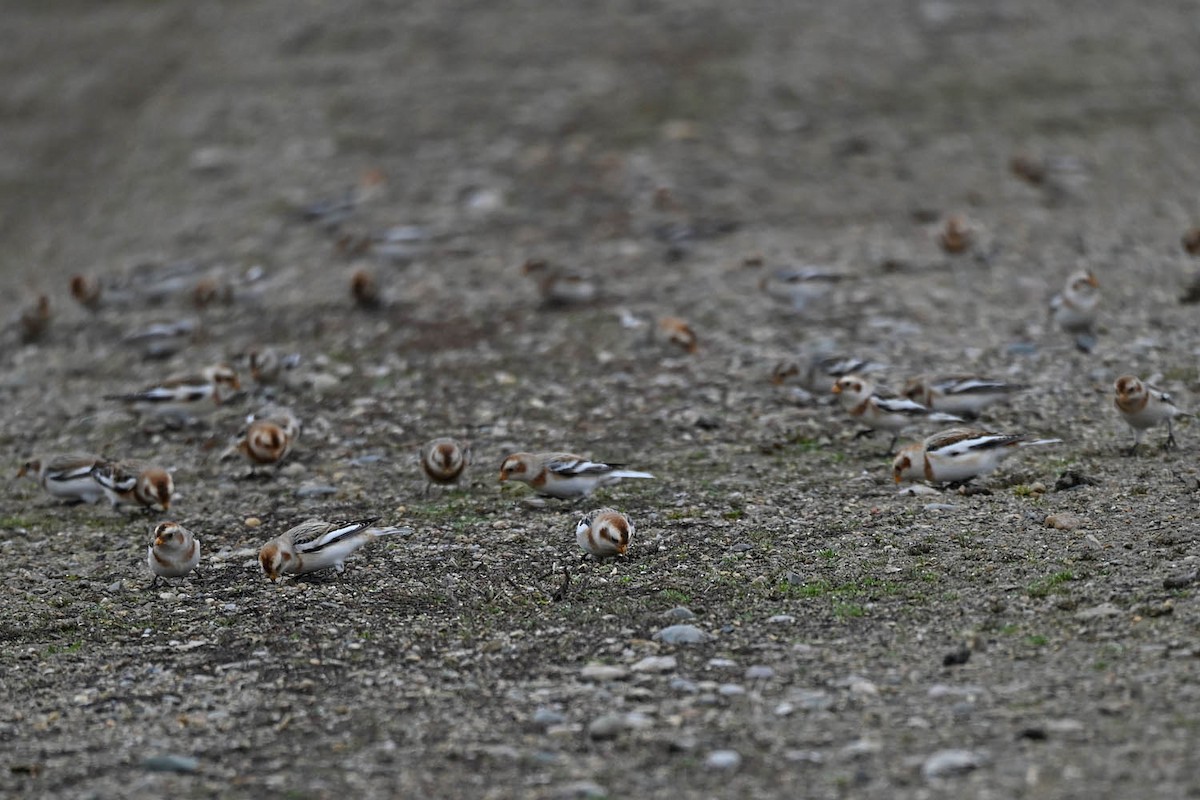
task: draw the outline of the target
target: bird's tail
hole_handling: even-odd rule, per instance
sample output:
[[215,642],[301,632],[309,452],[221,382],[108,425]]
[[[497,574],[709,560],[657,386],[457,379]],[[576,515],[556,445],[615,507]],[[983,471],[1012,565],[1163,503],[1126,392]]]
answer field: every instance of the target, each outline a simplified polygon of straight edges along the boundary
[[610,476],[614,478],[627,478],[650,479],[655,478],[652,474],[644,472],[625,470],[617,470],[610,473]]
[[934,412],[927,415],[927,420],[938,422],[961,422],[965,421],[961,417],[941,412]]
[[389,526],[385,527],[378,527],[369,529],[375,537],[390,535],[410,535],[415,531],[410,527],[398,527]]
[[1061,443],[1063,440],[1056,438],[1052,438],[1048,439],[1038,439],[1019,442],[1018,446],[1023,447],[1030,446],[1056,444]]

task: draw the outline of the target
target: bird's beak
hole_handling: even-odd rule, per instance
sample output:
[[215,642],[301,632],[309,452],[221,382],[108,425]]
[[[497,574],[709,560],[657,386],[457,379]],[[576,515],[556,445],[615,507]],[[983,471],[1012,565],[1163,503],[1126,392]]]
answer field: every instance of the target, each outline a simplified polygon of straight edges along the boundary
[[500,473],[499,478],[499,482],[504,482],[508,480],[506,472],[502,470]]
[[1099,283],[1097,279],[1093,274],[1089,274],[1087,278],[1087,283],[1094,288],[1099,288]]
[[901,470],[894,470],[893,476],[895,484],[899,485],[902,481]]
[[834,394],[838,394],[842,393],[842,388],[839,383],[835,382],[830,390]]
[[170,500],[166,499],[161,501],[162,510],[165,512],[169,510],[170,504]]
[[28,473],[26,467],[22,466],[18,471],[15,476],[15,478],[20,478],[26,476]]

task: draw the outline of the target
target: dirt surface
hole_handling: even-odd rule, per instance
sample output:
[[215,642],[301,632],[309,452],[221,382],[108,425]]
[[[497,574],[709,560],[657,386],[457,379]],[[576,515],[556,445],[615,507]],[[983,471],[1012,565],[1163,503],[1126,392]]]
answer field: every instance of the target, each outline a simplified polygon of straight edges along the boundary
[[[0,495],[0,545],[7,586],[0,612],[0,795],[33,797],[1195,797],[1200,793],[1195,425],[1180,422],[1180,449],[1163,454],[1156,430],[1138,459],[1119,455],[1132,438],[1112,407],[1112,380],[1128,371],[1153,380],[1195,409],[1200,324],[1178,297],[1194,266],[1179,237],[1200,219],[1200,47],[1191,3],[1088,4],[903,2],[733,3],[18,2],[0,10],[0,274],[4,335],[0,452],[13,471],[31,454],[79,449],[156,460],[173,469],[179,496],[170,513],[203,540],[202,572],[150,591],[144,551],[157,515],[60,504],[22,480]],[[984,419],[988,427],[1062,437],[1064,444],[1022,454],[982,483],[991,494],[897,495],[880,439],[859,439],[844,412],[767,382],[774,363],[826,346],[883,362],[892,384],[920,371],[989,373],[1035,387]],[[355,554],[343,574],[267,583],[254,560],[259,544],[305,518],[367,515],[417,531]],[[655,473],[578,502],[529,507],[526,490],[496,483],[502,455],[518,449],[575,451]],[[241,367],[250,395],[181,430],[129,413],[101,397],[221,359]],[[295,408],[305,430],[290,464],[265,479],[220,456],[245,416],[270,396]],[[1085,356],[1047,322],[1045,300],[1080,266],[1094,270],[1104,293],[1098,347]],[[572,534],[580,512],[602,504],[628,512],[639,528],[628,558],[583,564]],[[415,450],[438,434],[470,438],[476,463],[462,488],[424,493]],[[601,286],[597,299],[550,309],[520,265],[532,257],[582,272]],[[846,277],[800,312],[759,289],[778,266],[824,266]],[[237,357],[252,345],[302,356],[278,385],[255,387]],[[305,220],[304,208],[341,195],[372,169],[387,179],[344,216]],[[185,320],[194,330],[154,359],[124,338],[152,323]],[[963,254],[946,254],[935,235],[950,214],[966,216],[974,236]],[[662,315],[686,318],[700,341],[691,355],[654,333]],[[78,273],[104,282],[99,309],[72,302],[67,279]],[[380,307],[356,308],[348,291],[354,269],[374,276]],[[14,321],[43,292],[53,315],[42,332]],[[672,624],[694,624],[708,641],[674,646],[654,636]],[[1046,169],[1036,185],[1009,169],[1018,154]],[[194,288],[204,279],[216,298],[197,309]],[[1091,480],[1059,489],[1064,472]],[[370,237],[404,225],[392,242]]]

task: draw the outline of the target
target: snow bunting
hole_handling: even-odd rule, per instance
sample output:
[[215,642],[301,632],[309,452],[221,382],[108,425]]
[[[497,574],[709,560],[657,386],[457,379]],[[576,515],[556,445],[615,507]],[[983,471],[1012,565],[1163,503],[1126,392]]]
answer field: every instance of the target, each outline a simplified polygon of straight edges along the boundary
[[938,236],[939,243],[944,251],[951,254],[959,254],[967,250],[972,243],[974,236],[974,230],[972,225],[964,216],[956,214],[947,218]]
[[470,462],[470,450],[467,444],[449,437],[441,437],[430,441],[422,449],[420,455],[420,465],[427,479],[425,489],[426,494],[433,483],[442,485],[457,484]]
[[283,461],[299,438],[301,428],[298,418],[288,409],[278,408],[268,410],[250,418],[248,426],[233,447],[234,451],[241,453],[251,465],[252,472],[259,466],[277,465]]
[[52,496],[63,498],[73,502],[95,503],[104,498],[104,491],[93,478],[91,469],[102,460],[96,455],[80,453],[68,453],[32,459],[24,463],[16,476],[21,477],[28,477],[35,481]]
[[21,342],[27,344],[38,341],[46,331],[51,318],[51,310],[48,297],[44,294],[39,294],[32,304],[22,309],[17,318],[17,326]]
[[367,310],[375,310],[381,307],[382,303],[381,295],[375,278],[370,271],[361,268],[356,270],[351,274],[350,283],[350,291],[352,300],[359,308]]
[[1054,321],[1063,331],[1074,335],[1077,348],[1084,352],[1090,352],[1095,343],[1094,328],[1097,307],[1100,299],[1098,280],[1089,270],[1079,270],[1069,276],[1063,290],[1052,298],[1050,306]]
[[1128,452],[1131,455],[1135,454],[1146,430],[1166,421],[1168,436],[1163,449],[1169,449],[1175,446],[1176,442],[1173,432],[1173,418],[1180,413],[1171,396],[1131,375],[1125,375],[1118,378],[1115,383],[1115,405],[1135,433],[1135,442]]
[[538,494],[561,499],[574,499],[588,496],[597,488],[616,483],[625,478],[649,479],[655,477],[649,473],[625,470],[621,464],[608,464],[591,461],[576,455],[560,453],[542,453],[536,454],[520,452],[507,456],[502,464],[499,478],[500,482],[515,480],[529,484]]
[[833,384],[832,391],[837,396],[850,415],[866,424],[869,430],[860,432],[856,438],[867,435],[875,430],[883,430],[893,435],[886,454],[891,454],[901,431],[916,422],[925,420],[940,422],[961,422],[960,417],[932,411],[925,406],[910,400],[878,392],[870,382],[858,375],[848,375],[840,378]]
[[759,283],[760,289],[772,298],[788,305],[796,312],[803,312],[809,304],[822,298],[829,293],[833,286],[846,278],[844,274],[820,267],[806,266],[781,268],[762,278]]
[[[172,376],[161,382],[137,392],[113,395],[105,395],[103,399],[120,401],[138,409],[152,411],[170,416],[190,416],[198,412],[220,405],[227,397],[227,392],[240,390],[240,382],[235,371],[227,365],[217,364],[206,368],[198,374]],[[212,407],[203,402],[212,399]]]
[[522,273],[534,279],[546,307],[557,308],[590,303],[599,296],[599,288],[595,279],[575,271],[551,265],[543,259],[529,259],[522,265]]
[[576,541],[582,550],[598,559],[625,554],[635,532],[635,526],[627,516],[611,508],[602,508],[588,513],[579,520],[576,530]]
[[698,351],[698,339],[692,327],[683,318],[668,316],[660,319],[658,323],[658,330],[663,340],[680,348],[691,355]]
[[965,483],[976,477],[988,474],[996,469],[1001,461],[1024,447],[1060,443],[1062,439],[1036,439],[1026,434],[1007,434],[967,428],[953,428],[931,435],[923,441],[902,447],[893,461],[893,478],[897,484],[906,479],[913,480],[924,478],[933,483]]
[[901,395],[933,410],[952,414],[973,420],[988,406],[1005,401],[1018,392],[1026,390],[1029,386],[971,375],[919,376],[906,382]]
[[246,350],[243,355],[249,368],[250,374],[255,383],[261,385],[273,384],[287,371],[295,369],[300,363],[301,359],[299,352],[285,355],[279,353],[276,349],[269,347],[251,347]]
[[147,549],[147,564],[155,576],[150,588],[157,586],[160,578],[182,577],[194,569],[200,561],[200,541],[187,529],[175,522],[162,522],[157,525],[153,532],[154,539]]
[[294,527],[263,545],[259,553],[259,560],[263,573],[274,583],[282,574],[304,574],[332,567],[340,573],[344,570],[344,560],[375,537],[397,534],[411,534],[412,528],[372,527],[379,518],[372,518],[342,523],[332,523],[317,519],[310,519]]
[[112,461],[107,460],[96,463],[91,473],[94,480],[101,488],[115,509],[122,505],[140,505],[151,510],[157,505],[164,511],[169,510],[171,499],[174,493],[173,479],[165,469],[135,461]]
[[776,385],[783,385],[796,381],[801,387],[813,392],[827,392],[830,379],[835,379],[848,375],[864,375],[884,369],[884,365],[859,358],[825,353],[817,353],[807,359],[806,363],[801,360],[786,360],[778,363],[772,371],[771,382]]

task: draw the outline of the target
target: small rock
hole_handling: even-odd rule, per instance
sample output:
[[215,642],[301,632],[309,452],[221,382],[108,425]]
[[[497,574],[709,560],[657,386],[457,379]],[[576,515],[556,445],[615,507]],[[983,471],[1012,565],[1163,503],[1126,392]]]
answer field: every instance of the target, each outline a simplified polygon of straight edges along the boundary
[[789,716],[795,711],[795,707],[791,702],[783,701],[776,705],[772,712],[777,716]]
[[675,607],[663,613],[663,616],[670,619],[685,620],[696,619],[696,614],[686,607]]
[[1007,350],[1008,354],[1013,355],[1033,355],[1037,353],[1037,344],[1026,342],[1016,342],[1008,345]]
[[595,740],[605,740],[615,738],[629,726],[624,714],[614,713],[607,713],[593,720],[588,727],[588,736]]
[[706,766],[711,769],[730,770],[738,769],[743,759],[738,752],[733,750],[716,750],[708,754],[705,761]]
[[1067,531],[1076,530],[1080,525],[1080,520],[1073,515],[1065,513],[1047,515],[1044,520],[1044,525],[1049,528]]
[[565,798],[604,798],[610,796],[609,790],[595,782],[583,780],[564,785],[555,791],[555,796]]
[[942,493],[936,489],[922,484],[914,484],[909,486],[900,488],[897,493],[901,496],[940,496]]
[[534,725],[543,729],[562,724],[566,721],[566,717],[561,713],[545,707],[540,707],[534,713],[531,719]]
[[295,477],[304,474],[306,470],[305,466],[298,462],[292,462],[287,464],[278,469],[278,474],[287,477]]
[[629,669],[633,672],[669,672],[675,670],[678,662],[674,656],[652,656],[643,659],[632,665]]
[[307,499],[329,496],[337,493],[337,488],[328,484],[306,483],[296,489],[295,494],[298,498]]
[[1101,618],[1121,615],[1122,611],[1115,605],[1109,602],[1105,602],[1096,606],[1076,612],[1074,616],[1076,619],[1084,621]]
[[731,659],[721,658],[711,658],[706,663],[706,667],[710,669],[732,669],[737,667],[737,663]]
[[959,505],[947,503],[929,503],[924,506],[922,510],[929,511],[953,511],[957,510],[961,507]]
[[744,675],[746,680],[764,680],[772,678],[775,674],[775,670],[769,666],[761,665],[753,665],[747,669]]
[[779,614],[768,618],[767,622],[770,624],[793,624],[795,621],[795,616],[784,614]]
[[253,517],[247,517],[244,521],[244,525],[249,528],[256,528],[262,525],[262,521],[260,518],[251,516]]
[[729,548],[729,552],[736,553],[748,552],[754,549],[754,545],[748,542],[737,542]]
[[1194,570],[1190,572],[1176,575],[1168,577],[1163,580],[1163,586],[1167,589],[1178,589],[1186,587],[1200,579],[1200,571]]
[[181,755],[166,754],[147,757],[142,762],[142,767],[148,771],[163,772],[190,773],[195,772],[199,766],[199,761],[193,757]]
[[681,624],[667,627],[660,630],[653,635],[653,639],[661,641],[665,644],[672,645],[697,644],[705,643],[713,639],[711,635],[692,625]]
[[719,685],[718,692],[721,696],[729,697],[742,696],[746,694],[746,689],[741,685],[730,683]]
[[670,681],[669,685],[672,690],[684,693],[693,694],[699,691],[698,685],[694,682],[677,676]]
[[1055,483],[1054,491],[1064,491],[1084,486],[1092,486],[1099,485],[1099,480],[1093,478],[1083,474],[1075,470],[1067,470],[1060,474]]
[[979,755],[971,751],[955,749],[950,749],[937,752],[926,759],[921,768],[922,777],[927,780],[964,774],[978,768],[982,761]]
[[943,657],[943,666],[956,666],[964,664],[969,660],[971,653],[970,649],[965,643],[960,645],[955,649],[946,653]]
[[600,682],[618,680],[624,679],[629,672],[624,668],[616,665],[592,664],[588,664],[580,672],[581,677],[585,680]]

